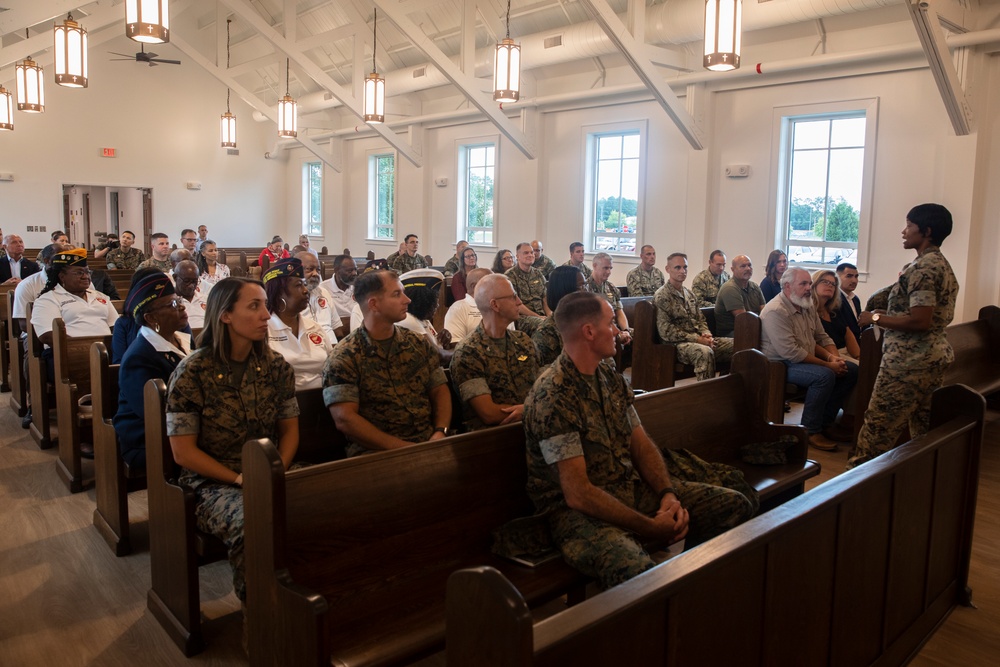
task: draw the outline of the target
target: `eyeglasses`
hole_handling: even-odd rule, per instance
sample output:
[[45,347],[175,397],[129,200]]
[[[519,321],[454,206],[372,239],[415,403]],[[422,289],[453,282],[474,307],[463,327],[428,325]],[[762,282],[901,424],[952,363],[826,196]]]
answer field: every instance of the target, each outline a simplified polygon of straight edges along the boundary
[[178,298],[175,297],[169,301],[150,310],[159,310],[168,308],[177,309],[182,305],[182,301]]
[[822,279],[818,281],[818,284],[824,284],[831,287],[836,287],[836,283],[827,279]]
[[513,294],[507,295],[494,297],[494,300],[506,299],[511,298],[518,298],[516,293],[511,293]]
[[181,241],[196,241],[197,239],[197,237],[182,237]]
[[91,269],[70,269],[65,271],[65,274],[68,275],[78,277],[87,276],[91,276]]

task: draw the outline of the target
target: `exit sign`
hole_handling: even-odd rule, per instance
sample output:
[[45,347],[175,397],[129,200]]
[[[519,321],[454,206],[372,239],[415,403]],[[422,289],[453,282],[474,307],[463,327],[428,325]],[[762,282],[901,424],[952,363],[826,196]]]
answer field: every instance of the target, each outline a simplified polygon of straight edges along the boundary
[[108,158],[113,158],[117,157],[115,148],[101,148],[101,156]]

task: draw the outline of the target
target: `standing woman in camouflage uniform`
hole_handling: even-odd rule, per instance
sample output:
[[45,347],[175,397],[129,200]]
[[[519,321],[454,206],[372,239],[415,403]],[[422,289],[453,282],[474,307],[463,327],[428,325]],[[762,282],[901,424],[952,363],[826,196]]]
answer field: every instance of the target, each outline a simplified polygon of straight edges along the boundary
[[298,445],[298,412],[292,367],[267,345],[269,315],[264,287],[256,280],[235,277],[222,280],[210,292],[198,350],[180,362],[170,379],[166,409],[167,431],[175,461],[183,468],[179,481],[195,489],[197,527],[220,538],[226,544],[233,573],[234,590],[241,601],[245,601],[243,535],[242,446],[248,439],[269,438],[276,444],[286,470],[291,463]]
[[887,311],[862,312],[858,323],[862,328],[873,323],[885,329],[882,360],[856,449],[848,462],[849,469],[883,454],[893,447],[904,425],[908,420],[911,438],[929,431],[931,395],[941,385],[945,371],[955,357],[944,330],[953,319],[959,286],[950,265],[939,247],[952,230],[952,216],[946,208],[938,204],[923,204],[913,208],[906,216],[906,225],[902,233],[904,248],[916,250],[917,258],[905,268],[889,295]]

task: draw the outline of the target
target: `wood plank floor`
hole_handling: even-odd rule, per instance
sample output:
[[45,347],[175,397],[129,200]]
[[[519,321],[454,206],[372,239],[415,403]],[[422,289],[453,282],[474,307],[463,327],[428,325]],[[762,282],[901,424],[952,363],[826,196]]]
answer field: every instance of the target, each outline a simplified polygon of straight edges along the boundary
[[[209,648],[189,661],[175,648],[146,609],[146,593],[149,586],[145,491],[130,495],[136,553],[116,559],[93,527],[94,491],[70,495],[55,473],[56,451],[39,451],[7,404],[8,395],[0,395],[0,550],[0,663],[3,667],[45,665],[242,665],[248,663],[240,647],[241,617],[226,562],[201,569],[202,608],[207,620],[205,630]],[[990,665],[1000,662],[1000,412],[991,412],[980,490],[971,579],[977,609],[957,608],[911,664],[923,666]],[[847,451],[834,453],[812,452],[825,468],[818,484],[843,471]],[[427,666],[444,664],[440,654],[420,663]],[[797,422],[794,411],[786,421]]]

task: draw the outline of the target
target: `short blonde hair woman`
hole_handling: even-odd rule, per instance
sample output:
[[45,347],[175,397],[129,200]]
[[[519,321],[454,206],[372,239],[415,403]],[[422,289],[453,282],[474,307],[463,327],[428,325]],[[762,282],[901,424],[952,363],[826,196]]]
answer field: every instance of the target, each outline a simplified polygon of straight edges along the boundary
[[841,293],[838,276],[834,270],[824,269],[815,272],[812,277],[813,284],[812,297],[825,331],[833,340],[836,345],[841,356],[849,358],[856,363],[860,356],[859,342],[843,320],[836,316],[842,304]]

